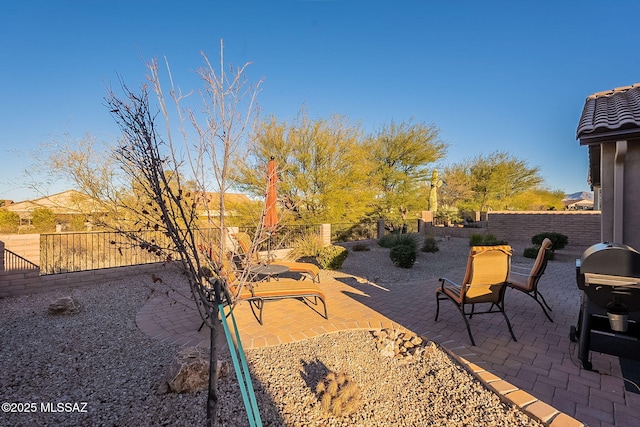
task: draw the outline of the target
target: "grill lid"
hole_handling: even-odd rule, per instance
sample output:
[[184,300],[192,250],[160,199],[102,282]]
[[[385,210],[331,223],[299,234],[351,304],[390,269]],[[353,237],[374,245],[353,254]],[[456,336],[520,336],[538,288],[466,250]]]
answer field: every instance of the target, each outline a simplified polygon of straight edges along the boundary
[[631,277],[640,278],[640,253],[634,249],[624,244],[609,242],[604,242],[593,245],[584,251],[581,258],[580,267],[581,274],[594,273],[604,275]]

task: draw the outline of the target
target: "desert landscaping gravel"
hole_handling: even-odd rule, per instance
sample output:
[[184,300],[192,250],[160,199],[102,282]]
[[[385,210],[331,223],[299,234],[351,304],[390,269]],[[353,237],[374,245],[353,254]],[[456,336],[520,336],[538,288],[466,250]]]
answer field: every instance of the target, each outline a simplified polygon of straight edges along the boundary
[[[71,290],[0,299],[0,402],[11,403],[16,412],[0,412],[0,426],[201,426],[206,424],[206,391],[188,394],[158,394],[158,388],[170,364],[180,348],[152,339],[138,330],[135,323],[136,313],[147,301],[180,281],[179,275],[154,284],[149,276],[141,275]],[[262,422],[267,426],[536,426],[541,425],[516,409],[503,403],[434,345],[426,342],[421,356],[408,361],[384,356],[376,346],[376,340],[371,331],[348,331],[329,334],[300,342],[247,351]],[[342,271],[333,274],[351,274],[388,283],[410,280],[406,275],[436,276],[446,271],[463,268],[468,250],[467,239],[440,242],[441,251],[436,254],[420,254],[415,269],[403,270],[387,266],[388,251],[373,246],[371,251],[350,253]],[[329,371],[346,372],[361,390],[359,408],[350,415],[342,417],[328,416],[322,410],[316,395],[316,385]],[[233,370],[230,375],[220,380],[220,409],[217,419],[221,426],[249,425]],[[48,306],[62,296],[73,296],[82,306],[76,315],[50,315]]]

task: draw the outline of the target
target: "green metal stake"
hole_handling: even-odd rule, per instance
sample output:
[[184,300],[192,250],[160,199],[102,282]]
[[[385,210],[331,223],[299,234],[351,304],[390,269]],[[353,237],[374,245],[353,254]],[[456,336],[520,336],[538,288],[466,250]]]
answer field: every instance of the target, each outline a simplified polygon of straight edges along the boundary
[[222,322],[226,338],[230,348],[233,348],[231,355],[242,396],[249,422],[251,427],[262,427],[262,423],[251,379],[247,361],[243,350],[234,316],[233,311],[230,312],[235,334],[235,340],[231,333],[224,311],[223,304],[219,304],[219,308],[221,315]]

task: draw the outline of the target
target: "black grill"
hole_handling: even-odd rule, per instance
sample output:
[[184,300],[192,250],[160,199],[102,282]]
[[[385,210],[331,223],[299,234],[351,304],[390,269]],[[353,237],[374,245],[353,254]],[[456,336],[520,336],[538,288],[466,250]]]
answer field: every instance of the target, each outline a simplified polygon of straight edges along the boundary
[[583,291],[581,308],[577,326],[571,328],[571,340],[580,342],[579,357],[585,369],[593,368],[589,359],[589,351],[597,351],[621,357],[640,360],[640,253],[632,248],[622,244],[605,242],[596,244],[588,248],[576,263],[576,278],[578,287]]

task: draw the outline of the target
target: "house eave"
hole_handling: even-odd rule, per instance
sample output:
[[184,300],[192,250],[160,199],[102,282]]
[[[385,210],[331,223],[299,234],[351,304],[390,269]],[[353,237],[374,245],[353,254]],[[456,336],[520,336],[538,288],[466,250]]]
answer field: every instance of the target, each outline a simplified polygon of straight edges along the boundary
[[578,135],[581,146],[599,144],[610,142],[613,142],[621,140],[628,140],[640,138],[640,128],[632,128],[628,129],[620,129],[610,130],[603,132],[598,132],[591,134],[590,133]]

